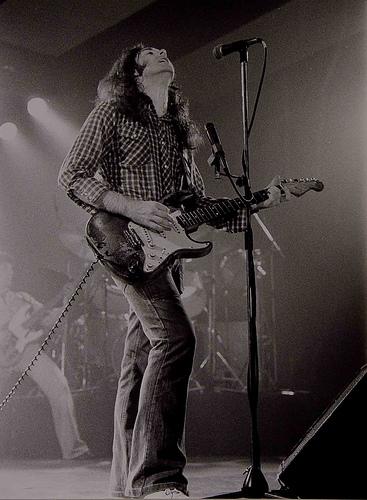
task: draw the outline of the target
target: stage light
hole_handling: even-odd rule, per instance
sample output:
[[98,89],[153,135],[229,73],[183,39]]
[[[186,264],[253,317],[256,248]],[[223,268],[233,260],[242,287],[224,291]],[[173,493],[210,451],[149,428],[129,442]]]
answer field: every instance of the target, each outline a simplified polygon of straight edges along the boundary
[[44,99],[37,97],[33,98],[32,98],[28,101],[27,108],[28,112],[34,117],[39,118],[41,118],[48,114],[48,105],[47,103]]
[[63,155],[65,155],[74,141],[80,127],[75,127],[69,120],[64,118],[57,110],[54,103],[48,103],[45,99],[38,97],[34,97],[28,100],[27,107],[28,111],[34,120],[33,124],[39,128],[39,132],[47,136],[47,140],[52,139],[55,145],[60,148]]
[[0,138],[4,140],[5,141],[10,141],[14,139],[16,137],[18,130],[17,126],[14,123],[10,122],[6,122],[0,126]]

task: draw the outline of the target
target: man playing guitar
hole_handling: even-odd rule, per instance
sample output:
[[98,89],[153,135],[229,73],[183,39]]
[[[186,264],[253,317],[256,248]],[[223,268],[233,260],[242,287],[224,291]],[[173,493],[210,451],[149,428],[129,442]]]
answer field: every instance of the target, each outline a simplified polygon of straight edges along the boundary
[[[20,374],[26,369],[34,356],[37,348],[35,342],[46,335],[47,331],[54,323],[60,311],[58,308],[44,311],[41,303],[25,292],[15,292],[11,289],[13,274],[13,262],[10,255],[0,252],[0,394],[7,386],[6,381],[11,374],[15,372]],[[50,404],[56,433],[63,458],[68,459],[88,458],[90,453],[87,445],[80,437],[74,412],[74,406],[71,392],[67,380],[57,365],[46,353],[42,353],[28,374],[46,396]],[[36,323],[31,320],[36,316],[41,316],[41,320]],[[33,322],[34,326],[29,327]]]
[[[178,250],[179,243],[194,227],[200,216],[213,212],[218,221],[207,220],[230,231],[240,231],[245,229],[245,210],[239,207],[230,214],[221,211],[223,207],[215,205],[214,212],[209,208],[217,201],[205,196],[203,181],[192,155],[200,140],[196,126],[189,117],[186,105],[174,81],[174,68],[165,50],[139,45],[123,52],[99,86],[97,104],[88,117],[61,168],[59,182],[73,200],[94,215],[92,227],[87,228],[88,241],[110,270],[130,304],[129,322],[115,406],[113,457],[111,472],[111,495],[116,496],[167,498],[187,496],[187,480],[183,472],[186,461],[183,439],[188,385],[194,356],[195,338],[192,325],[183,307],[180,295],[182,291],[182,269],[177,256],[187,256]],[[276,181],[269,185],[263,198],[251,200],[251,208],[255,210],[279,204],[281,197],[288,198],[290,192]],[[198,211],[184,215],[172,214],[170,206],[175,198],[179,207],[185,204]],[[185,190],[187,195],[175,196],[179,190]],[[171,202],[162,202],[168,196]]]

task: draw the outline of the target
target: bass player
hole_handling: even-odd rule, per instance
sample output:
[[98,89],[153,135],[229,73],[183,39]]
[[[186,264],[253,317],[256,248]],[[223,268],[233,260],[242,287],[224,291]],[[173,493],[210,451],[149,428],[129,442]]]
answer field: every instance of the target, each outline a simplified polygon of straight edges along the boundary
[[[1,251],[0,257],[0,393],[7,387],[6,382],[13,373],[20,374],[26,369],[33,358],[37,349],[36,341],[46,336],[47,332],[55,322],[60,312],[60,308],[42,311],[42,320],[29,329],[25,325],[44,307],[27,292],[16,292],[12,290],[13,268],[13,260],[11,256]],[[46,396],[50,404],[56,433],[63,459],[77,460],[90,458],[91,454],[86,443],[81,439],[76,421],[72,396],[67,380],[57,365],[46,353],[42,353],[28,374]]]

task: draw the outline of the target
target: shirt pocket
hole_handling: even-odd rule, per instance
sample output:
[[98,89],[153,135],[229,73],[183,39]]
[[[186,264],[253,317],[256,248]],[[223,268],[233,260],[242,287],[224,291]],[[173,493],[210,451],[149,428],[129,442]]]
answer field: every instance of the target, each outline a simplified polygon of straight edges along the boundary
[[119,145],[120,149],[119,160],[119,184],[121,192],[126,195],[137,199],[150,200],[154,199],[155,187],[155,178],[153,164],[150,151],[149,138],[148,132],[145,128],[138,124],[128,124],[119,129]]
[[121,162],[122,166],[129,167],[144,165],[151,161],[151,156],[148,130],[139,124],[129,124],[120,128],[119,133],[119,145]]

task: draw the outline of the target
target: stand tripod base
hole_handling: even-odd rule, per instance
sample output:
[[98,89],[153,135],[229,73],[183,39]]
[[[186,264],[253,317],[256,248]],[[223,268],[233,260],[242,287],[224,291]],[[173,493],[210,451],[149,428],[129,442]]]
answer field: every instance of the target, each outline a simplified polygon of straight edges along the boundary
[[269,490],[267,482],[260,468],[257,468],[253,466],[249,466],[246,470],[244,474],[245,478],[244,484],[241,491],[234,492],[206,498],[225,498],[229,499],[244,498],[278,498],[271,495],[268,496],[268,490]]
[[288,492],[281,490],[275,490],[264,494],[260,496],[254,496],[246,495],[243,490],[235,492],[222,494],[215,496],[205,497],[203,498],[210,499],[229,499],[252,498],[275,499],[296,499],[300,497],[292,495],[286,493]]
[[251,498],[260,498],[264,496],[269,490],[267,482],[260,468],[252,465],[246,469],[245,474],[244,472],[245,478],[244,483],[242,489],[244,496]]

